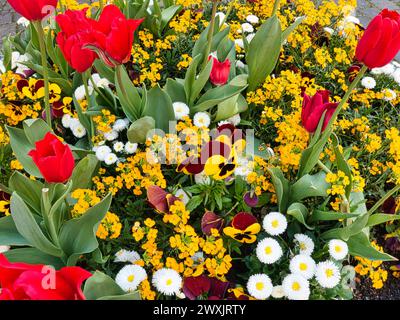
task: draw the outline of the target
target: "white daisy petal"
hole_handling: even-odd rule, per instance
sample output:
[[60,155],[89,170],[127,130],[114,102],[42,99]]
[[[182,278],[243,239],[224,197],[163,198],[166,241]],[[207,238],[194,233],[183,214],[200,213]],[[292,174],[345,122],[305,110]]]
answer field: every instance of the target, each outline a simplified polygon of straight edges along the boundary
[[248,280],[247,285],[247,290],[251,296],[259,300],[264,300],[271,296],[273,290],[273,286],[271,280],[267,275],[263,274],[256,274],[251,276]]
[[165,295],[170,296],[178,294],[180,292],[182,285],[182,279],[178,272],[172,269],[164,268],[158,270],[153,274],[152,283],[159,292]]
[[140,283],[146,279],[147,275],[145,269],[140,266],[136,265],[127,265],[122,268],[116,276],[115,280],[118,285],[126,292],[132,292],[136,290]]
[[282,249],[278,242],[275,239],[271,238],[265,238],[259,242],[256,249],[256,253],[258,258],[262,263],[269,264],[275,263],[277,261],[282,257],[283,253]]

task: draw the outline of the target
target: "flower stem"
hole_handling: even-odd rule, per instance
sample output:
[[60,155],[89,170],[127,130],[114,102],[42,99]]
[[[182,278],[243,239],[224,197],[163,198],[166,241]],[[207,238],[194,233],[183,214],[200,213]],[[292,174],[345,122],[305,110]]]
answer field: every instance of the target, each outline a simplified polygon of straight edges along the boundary
[[206,66],[208,62],[208,58],[211,51],[212,45],[212,41],[214,33],[215,27],[216,14],[217,10],[217,3],[219,2],[214,0],[213,2],[212,13],[211,18],[210,25],[207,37],[207,47],[205,53],[205,55],[202,68],[204,69]]
[[103,0],[99,0],[99,5],[100,11],[102,11],[104,7],[104,5]]
[[49,79],[47,65],[47,55],[46,51],[45,42],[44,43],[45,36],[43,28],[41,24],[41,21],[35,21],[34,24],[38,33],[38,37],[41,55],[41,59],[43,70],[44,85],[45,97],[44,95],[45,103],[45,107],[46,121],[50,128],[52,127],[51,112],[50,108],[49,89]]
[[[89,89],[88,84],[88,80],[90,76],[91,78],[90,70],[86,71],[87,72],[82,73],[82,79],[85,91],[86,101],[87,99],[88,105],[88,109],[90,109],[91,105],[91,101]],[[93,138],[95,134],[94,130],[94,126],[93,121],[91,116],[90,118],[90,129],[89,142],[91,146],[92,144],[92,138]]]
[[275,0],[274,6],[272,14],[272,16],[276,15],[277,12],[279,8],[280,2],[280,0]]

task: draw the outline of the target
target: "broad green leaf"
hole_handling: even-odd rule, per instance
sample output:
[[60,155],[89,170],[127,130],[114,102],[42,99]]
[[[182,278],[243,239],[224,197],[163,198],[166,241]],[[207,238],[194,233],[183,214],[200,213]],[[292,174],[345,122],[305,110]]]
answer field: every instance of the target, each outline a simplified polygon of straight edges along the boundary
[[43,119],[37,118],[39,119],[29,119],[24,121],[23,124],[24,131],[27,138],[31,144],[31,145],[35,145],[36,142],[43,139],[45,135],[49,132],[51,132],[51,129]]
[[213,63],[211,59],[207,64],[205,68],[200,72],[199,76],[195,79],[193,83],[190,91],[189,106],[192,106],[194,102],[199,96],[204,87],[209,79],[212,68]]
[[95,155],[88,155],[80,161],[75,167],[71,178],[72,182],[72,187],[71,191],[78,189],[85,189],[89,188],[92,184],[92,178],[97,172],[98,167],[99,163]]
[[173,18],[178,12],[182,10],[182,6],[180,5],[173,5],[175,6],[171,6],[161,11],[161,32],[162,32]]
[[347,242],[349,249],[349,253],[353,256],[359,256],[370,260],[377,261],[397,261],[398,259],[388,254],[381,252],[377,250],[371,245],[370,241],[367,236],[363,232],[353,236],[349,238]]
[[171,100],[168,94],[162,90],[159,86],[154,86],[148,93],[147,99],[148,99],[143,115],[151,117],[155,120],[155,128],[163,130],[165,133],[169,132],[170,121],[175,121],[175,115]]
[[184,88],[186,97],[186,101],[188,101],[190,106],[192,99],[192,92],[194,83],[196,79],[197,71],[198,66],[201,60],[201,55],[196,55],[192,60],[186,72],[184,82]]
[[357,215],[359,214],[342,213],[330,211],[325,211],[315,210],[312,212],[311,219],[313,221],[328,221],[346,219],[347,219],[359,216]]
[[229,118],[235,115],[245,111],[248,109],[248,104],[245,97],[241,94],[239,94],[220,103],[218,106],[215,122],[228,119]]
[[278,198],[279,211],[281,212],[285,212],[289,204],[288,201],[289,201],[290,187],[289,181],[285,178],[283,172],[278,168],[271,168],[267,170],[270,172],[272,181]]
[[367,226],[367,224],[369,216],[368,214],[364,214],[360,216],[353,221],[353,222],[346,226],[345,227],[332,229],[325,232],[320,237],[326,240],[334,239],[338,239],[338,238],[343,240],[346,241],[351,237],[360,233],[362,233],[363,229]]
[[110,206],[112,198],[110,194],[99,203],[84,213],[81,217],[69,220],[70,221],[65,222],[60,231],[59,238],[60,244],[67,258],[67,265],[75,265],[80,255],[92,252],[98,247],[98,242],[96,237],[96,233],[99,225],[105,216]]
[[27,246],[31,244],[19,233],[11,216],[6,216],[1,218],[0,219],[0,245],[24,246]]
[[96,70],[102,78],[106,78],[108,80],[112,83],[114,83],[115,79],[115,73],[113,69],[105,65],[103,61],[101,59],[97,59],[94,63],[94,68],[95,66]]
[[305,20],[306,16],[301,16],[303,17],[298,17],[291,25],[282,32],[282,44],[285,42],[290,34]]
[[10,207],[11,211],[11,215],[14,221],[17,230],[30,244],[32,246],[43,252],[54,256],[61,257],[62,251],[51,242],[44,234],[30,210],[24,202],[17,192],[13,192],[11,199]]
[[327,197],[327,189],[329,188],[329,184],[325,181],[326,175],[324,172],[320,172],[314,175],[308,175],[310,174],[305,175],[293,184],[291,188],[290,198],[292,202],[296,202],[310,197]]
[[130,127],[127,132],[127,135],[129,142],[134,143],[145,143],[147,136],[148,132],[154,129],[155,129],[156,125],[155,121],[153,117],[146,116],[144,117],[139,119],[130,125]]
[[304,225],[307,229],[312,230],[315,228],[310,226],[309,226],[306,221],[309,215],[309,212],[307,208],[301,203],[292,203],[287,210],[287,214],[292,216],[299,222]]
[[343,155],[339,149],[339,141],[336,135],[332,133],[332,137],[331,137],[336,160],[337,168],[341,171],[345,173],[349,180],[349,184],[346,186],[345,190],[345,194],[347,198],[349,198],[353,186],[352,171],[349,165],[345,159]]
[[367,227],[370,227],[384,223],[393,221],[398,220],[400,220],[400,215],[388,214],[378,213],[380,214],[374,214],[370,216],[367,223]]
[[282,36],[281,25],[279,19],[274,15],[268,19],[258,30],[252,41],[250,42],[248,50],[246,54],[246,61],[249,68],[249,90],[253,91],[261,85],[274,69],[278,60],[281,48]]
[[187,99],[186,101],[186,96],[184,86],[181,84],[176,80],[169,78],[168,78],[165,85],[164,89],[168,94],[173,102],[179,102],[188,103]]
[[57,269],[64,267],[63,262],[58,258],[54,256],[46,254],[39,250],[35,248],[18,248],[20,249],[15,249],[5,252],[4,254],[10,262],[21,262],[31,264],[42,264],[53,267]]

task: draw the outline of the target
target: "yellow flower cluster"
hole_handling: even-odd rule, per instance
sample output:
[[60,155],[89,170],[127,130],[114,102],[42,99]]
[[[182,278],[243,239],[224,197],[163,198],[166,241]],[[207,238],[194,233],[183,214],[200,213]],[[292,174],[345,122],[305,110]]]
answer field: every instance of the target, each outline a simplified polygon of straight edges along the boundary
[[330,183],[332,187],[327,190],[328,195],[344,195],[345,193],[345,188],[350,184],[350,180],[349,178],[343,171],[339,170],[336,174],[331,172],[327,173],[326,178],[326,182]]
[[390,130],[386,130],[385,135],[386,133],[386,137],[390,142],[390,144],[388,152],[391,159],[392,160],[387,162],[387,166],[392,170],[393,175],[393,179],[396,184],[400,184],[400,133],[399,129],[395,128],[391,128]]
[[72,217],[74,218],[78,217],[82,215],[91,207],[92,207],[100,202],[101,200],[97,195],[95,191],[88,189],[77,189],[72,192],[71,196],[72,198],[77,200],[77,202],[75,203],[71,212]]
[[[371,280],[374,288],[378,289],[382,288],[386,280],[387,280],[388,272],[382,268],[382,261],[373,261],[360,257],[355,257],[358,262],[355,268],[356,273],[360,274],[362,276],[368,276]],[[383,252],[383,248],[376,244],[375,240],[371,244],[376,249]]]
[[93,118],[94,123],[96,124],[97,130],[101,133],[106,133],[111,131],[112,130],[112,126],[116,120],[116,116],[112,114],[111,113],[108,109],[102,109],[101,114],[102,112],[102,114]]
[[119,218],[116,214],[109,212],[108,211],[105,217],[101,222],[97,231],[96,236],[101,239],[103,240],[108,239],[114,239],[119,238],[122,227],[122,225]]

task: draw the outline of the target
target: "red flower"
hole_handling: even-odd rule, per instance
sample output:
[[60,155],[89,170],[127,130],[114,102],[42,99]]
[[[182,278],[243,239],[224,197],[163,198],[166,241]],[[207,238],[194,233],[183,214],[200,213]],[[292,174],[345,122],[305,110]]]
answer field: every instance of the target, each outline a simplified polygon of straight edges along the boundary
[[158,212],[161,213],[168,214],[170,210],[169,211],[170,206],[174,204],[177,201],[181,201],[181,199],[173,195],[168,193],[161,188],[157,186],[151,186],[147,188],[147,195],[149,204]]
[[224,228],[224,233],[237,241],[244,243],[252,243],[256,241],[256,235],[261,231],[261,227],[256,218],[252,214],[244,212],[239,212],[241,213],[236,214],[232,221],[230,226]]
[[210,76],[210,81],[215,85],[224,85],[228,82],[230,71],[231,63],[229,59],[227,59],[223,62],[221,62],[215,57],[209,56],[209,61],[212,57],[213,61],[213,64]]
[[211,230],[214,229],[221,231],[221,230],[223,226],[224,222],[223,218],[222,218],[214,213],[215,212],[210,212],[208,211],[203,215],[201,223],[201,228],[204,234],[210,236],[211,234]]
[[83,9],[85,10],[77,11],[68,10],[63,14],[56,16],[56,20],[62,31],[57,36],[56,41],[69,65],[81,74],[91,68],[96,58],[98,57],[96,53],[84,47],[89,43],[97,41],[94,36],[92,24],[94,20],[87,18],[86,13],[87,9]]
[[396,55],[400,49],[400,14],[395,11],[391,11],[387,9],[384,9],[371,21],[359,42],[356,51],[356,58],[370,68],[374,68],[381,67],[389,63]]
[[103,59],[106,63],[112,66],[125,63],[130,59],[134,36],[135,31],[143,21],[143,19],[138,20],[126,19],[126,18],[118,7],[114,5],[107,5],[100,16],[99,21],[94,21],[93,24],[95,31],[95,42],[89,42],[89,44],[98,48]]
[[54,11],[57,6],[58,0],[7,0],[10,5],[12,6],[15,11],[27,19],[31,21],[41,20],[45,17],[52,11]]
[[23,263],[10,263],[4,255],[0,255],[0,288],[1,286],[0,300],[85,300],[81,287],[82,283],[91,276],[91,273],[79,267],[65,267],[58,271],[53,270],[43,265],[34,265]]
[[196,300],[199,298],[207,298],[207,300],[220,300],[225,298],[227,291],[231,284],[228,282],[224,282],[215,278],[211,278],[204,275],[196,277],[188,277],[184,279],[183,288],[183,292],[188,299],[192,300]]
[[311,133],[315,132],[317,128],[321,118],[324,112],[326,111],[324,122],[322,130],[324,130],[329,122],[335,110],[339,103],[333,103],[329,102],[329,91],[325,90],[320,90],[312,97],[307,96],[309,95],[304,94],[302,109],[302,114],[301,116],[303,125],[306,130]]
[[36,142],[36,149],[31,150],[29,153],[38,168],[47,182],[54,183],[64,183],[71,177],[74,167],[74,160],[71,149],[68,145],[64,145],[57,137],[49,132],[46,135],[43,140]]

